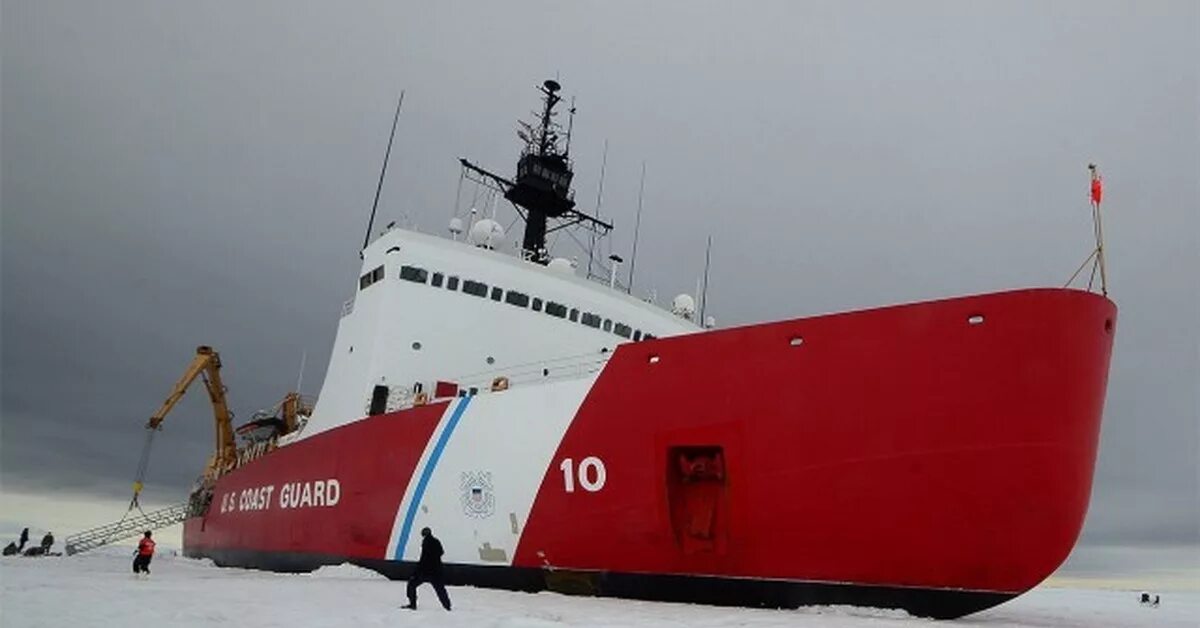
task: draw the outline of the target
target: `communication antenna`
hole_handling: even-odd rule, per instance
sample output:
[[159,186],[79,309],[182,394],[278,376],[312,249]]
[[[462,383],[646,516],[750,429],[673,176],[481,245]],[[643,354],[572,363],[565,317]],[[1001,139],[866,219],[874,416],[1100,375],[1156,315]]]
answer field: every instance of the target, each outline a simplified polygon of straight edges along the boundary
[[[608,140],[605,138],[602,157],[602,161],[594,215],[596,218],[600,218],[600,213],[606,170],[606,164],[608,148]],[[590,244],[588,254],[588,260],[587,277],[591,279],[594,254],[597,241],[597,232],[593,230],[590,236]]]
[[627,292],[632,293],[638,241],[643,204],[644,187],[646,171],[646,162],[643,161],[639,188],[638,207],[636,217],[629,273]]
[[712,245],[712,236],[709,235],[707,241],[703,279],[703,287],[701,292],[700,307],[700,315],[699,319],[702,323],[706,321],[705,314],[706,307],[710,262],[710,256]]
[[302,353],[302,357],[300,363],[299,372],[296,386],[295,390],[298,394],[301,390],[301,389],[305,367],[307,352],[305,348]]
[[360,257],[370,241],[370,237],[377,210],[379,200],[383,183],[385,179],[386,171],[389,162],[390,154],[405,92],[401,90],[391,129],[378,183],[362,248],[360,251]]
[[572,96],[570,108],[568,109],[569,118],[563,155],[568,158],[570,149],[573,128],[573,122],[576,111],[575,101],[575,97]]

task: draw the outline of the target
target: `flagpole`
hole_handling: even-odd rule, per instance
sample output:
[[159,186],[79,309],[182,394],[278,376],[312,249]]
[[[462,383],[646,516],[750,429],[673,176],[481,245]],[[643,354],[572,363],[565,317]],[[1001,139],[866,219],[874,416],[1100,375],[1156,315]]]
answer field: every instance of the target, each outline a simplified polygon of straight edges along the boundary
[[1093,209],[1094,226],[1096,241],[1096,264],[1099,268],[1102,294],[1107,297],[1107,285],[1106,268],[1103,243],[1103,235],[1101,211],[1102,191],[1102,179],[1095,164],[1089,164],[1088,168],[1091,173],[1091,198]]

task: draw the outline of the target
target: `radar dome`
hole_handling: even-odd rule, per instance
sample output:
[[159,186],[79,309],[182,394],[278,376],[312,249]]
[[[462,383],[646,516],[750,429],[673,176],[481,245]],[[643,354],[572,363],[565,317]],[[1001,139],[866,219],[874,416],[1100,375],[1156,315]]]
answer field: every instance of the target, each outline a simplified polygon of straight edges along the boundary
[[462,219],[458,217],[454,217],[450,220],[448,229],[450,233],[456,236],[460,234],[464,231]]
[[547,264],[547,268],[554,272],[558,272],[565,275],[573,275],[575,271],[575,265],[569,260],[565,258],[559,257],[553,259]]
[[679,294],[672,301],[672,312],[676,315],[690,320],[695,312],[695,302],[693,296],[686,294]]
[[474,245],[491,249],[496,249],[503,245],[505,236],[504,230],[498,222],[494,220],[485,218],[475,223],[471,228],[468,237],[469,242]]

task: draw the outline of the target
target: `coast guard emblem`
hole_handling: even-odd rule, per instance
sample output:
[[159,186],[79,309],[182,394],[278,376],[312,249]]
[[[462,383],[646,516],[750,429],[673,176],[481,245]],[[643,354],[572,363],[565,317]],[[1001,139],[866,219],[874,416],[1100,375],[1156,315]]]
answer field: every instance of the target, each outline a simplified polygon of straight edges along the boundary
[[475,518],[486,518],[495,513],[495,500],[492,482],[492,473],[484,471],[462,472],[460,482],[461,494],[460,498],[465,515]]

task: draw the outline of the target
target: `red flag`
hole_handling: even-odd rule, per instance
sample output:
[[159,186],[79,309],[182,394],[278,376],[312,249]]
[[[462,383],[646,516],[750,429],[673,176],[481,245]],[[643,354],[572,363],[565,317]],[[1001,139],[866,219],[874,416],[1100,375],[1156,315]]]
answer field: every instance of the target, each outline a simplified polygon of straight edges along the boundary
[[1093,170],[1091,185],[1091,200],[1094,204],[1099,205],[1102,199],[1103,189],[1102,177]]

